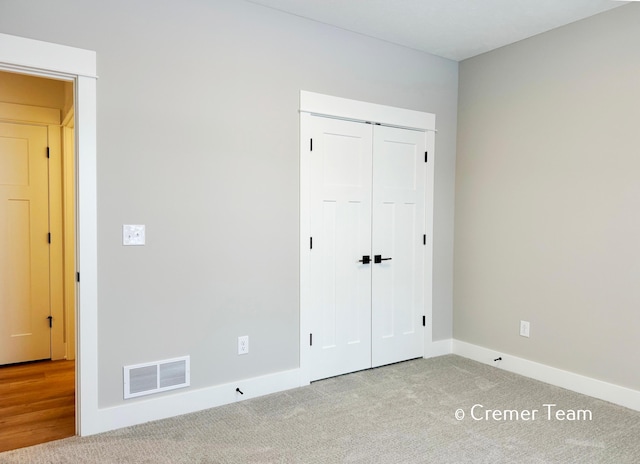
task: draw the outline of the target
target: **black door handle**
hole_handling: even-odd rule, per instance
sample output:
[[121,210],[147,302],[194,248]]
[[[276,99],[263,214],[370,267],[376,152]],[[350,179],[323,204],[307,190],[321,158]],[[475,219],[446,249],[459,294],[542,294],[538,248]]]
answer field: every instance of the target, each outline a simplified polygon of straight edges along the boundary
[[360,263],[367,264],[369,264],[371,260],[369,255],[364,255],[361,260],[357,261]]
[[374,255],[374,263],[380,263],[383,261],[392,260],[392,258],[382,258],[382,256],[380,255]]

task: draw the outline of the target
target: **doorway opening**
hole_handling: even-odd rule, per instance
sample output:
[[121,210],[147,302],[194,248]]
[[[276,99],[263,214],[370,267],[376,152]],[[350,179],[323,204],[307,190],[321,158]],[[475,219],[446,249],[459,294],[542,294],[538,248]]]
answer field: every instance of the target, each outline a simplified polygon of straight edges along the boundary
[[4,223],[0,236],[0,286],[3,290],[0,299],[0,313],[3,323],[0,332],[0,387],[4,393],[0,401],[0,412],[3,418],[0,451],[31,445],[75,435],[76,286],[75,203],[75,106],[73,81],[28,75],[16,72],[0,71],[0,198],[0,222]]
[[96,151],[97,102],[96,93],[96,53],[92,51],[0,33],[0,70],[35,76],[74,81],[74,87],[76,200],[76,267],[78,275],[76,286],[76,389],[76,434],[89,435],[105,430],[99,417],[98,396],[98,340],[97,259],[97,206]]

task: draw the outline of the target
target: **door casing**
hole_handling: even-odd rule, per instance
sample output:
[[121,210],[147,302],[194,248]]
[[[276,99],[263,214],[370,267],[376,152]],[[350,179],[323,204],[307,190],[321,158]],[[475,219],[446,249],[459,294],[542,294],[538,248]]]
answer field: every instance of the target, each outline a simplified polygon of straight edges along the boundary
[[96,52],[4,34],[0,34],[0,69],[32,75],[74,81],[76,126],[76,189],[77,221],[76,268],[80,272],[81,280],[77,287],[76,332],[77,345],[76,378],[76,432],[80,435],[90,435],[103,431],[99,416],[98,397],[97,252],[97,235],[96,122]]
[[309,150],[309,141],[311,137],[311,115],[317,115],[355,121],[376,123],[389,126],[423,131],[427,132],[427,150],[429,154],[429,160],[427,164],[425,202],[426,241],[425,252],[424,286],[426,324],[424,357],[428,357],[431,352],[432,339],[433,245],[433,200],[435,125],[435,114],[392,107],[331,96],[301,90],[300,95],[300,375],[301,385],[310,384],[310,346],[311,320],[310,249],[311,226],[310,219],[311,213],[310,202],[311,196]]

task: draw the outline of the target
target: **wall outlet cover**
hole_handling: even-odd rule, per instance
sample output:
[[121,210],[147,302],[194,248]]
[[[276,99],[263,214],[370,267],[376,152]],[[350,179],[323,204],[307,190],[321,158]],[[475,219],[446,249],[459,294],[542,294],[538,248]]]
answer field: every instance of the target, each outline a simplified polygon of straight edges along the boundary
[[249,337],[247,336],[241,336],[239,337],[238,338],[238,355],[248,354],[249,352]]

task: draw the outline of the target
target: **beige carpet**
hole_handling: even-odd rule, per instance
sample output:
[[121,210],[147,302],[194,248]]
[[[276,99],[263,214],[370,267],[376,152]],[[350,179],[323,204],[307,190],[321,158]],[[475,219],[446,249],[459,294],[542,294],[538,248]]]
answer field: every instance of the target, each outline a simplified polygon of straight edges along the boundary
[[[453,355],[425,360],[416,360],[316,382],[309,386],[183,416],[84,438],[77,437],[0,454],[1,463],[360,463],[640,463],[640,413],[532,380]],[[455,419],[458,408],[466,416],[461,420]],[[489,410],[511,411],[494,416]],[[573,410],[577,420],[570,421]]]

